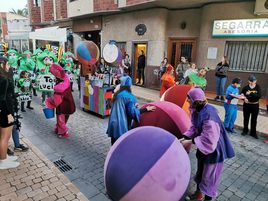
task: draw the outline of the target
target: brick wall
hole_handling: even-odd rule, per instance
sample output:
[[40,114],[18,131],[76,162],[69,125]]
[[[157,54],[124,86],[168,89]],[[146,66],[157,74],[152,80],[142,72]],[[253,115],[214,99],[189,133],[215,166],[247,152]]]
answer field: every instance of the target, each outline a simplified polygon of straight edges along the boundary
[[29,23],[32,24],[40,24],[41,22],[41,17],[40,8],[40,4],[39,7],[36,7],[33,5],[33,1],[32,0],[28,0],[28,6],[29,10],[28,8],[29,14],[28,12],[29,18]]
[[126,5],[129,6],[127,5],[132,5],[140,3],[148,2],[152,0],[126,0]]
[[56,0],[56,13],[57,19],[60,19],[67,18],[67,0]]
[[117,2],[115,5],[115,0],[94,0],[94,12],[101,11],[116,10],[118,10],[118,6]]
[[[5,42],[5,37],[7,34],[8,30],[7,23],[4,25],[3,22],[3,18],[6,18],[6,13],[2,12],[4,13],[1,13],[1,19],[2,29],[3,39]],[[7,22],[7,20],[5,21]]]
[[43,6],[42,10],[43,14],[43,22],[50,22],[51,20],[54,21],[54,17],[53,15],[54,11],[53,6],[53,0],[43,0],[43,5],[41,6]]

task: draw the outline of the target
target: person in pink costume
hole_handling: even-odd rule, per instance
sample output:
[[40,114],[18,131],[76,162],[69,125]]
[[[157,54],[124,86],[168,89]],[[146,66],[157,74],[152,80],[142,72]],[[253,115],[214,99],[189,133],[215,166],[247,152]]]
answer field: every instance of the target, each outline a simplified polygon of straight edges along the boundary
[[54,131],[58,134],[60,138],[69,138],[68,128],[66,125],[70,115],[74,113],[76,109],[73,97],[71,91],[70,81],[68,76],[65,72],[62,67],[56,64],[54,64],[50,67],[49,72],[51,72],[56,78],[56,84],[54,88],[54,97],[49,98],[46,100],[46,104],[48,108],[52,109],[56,108],[57,122],[56,127],[55,125]]

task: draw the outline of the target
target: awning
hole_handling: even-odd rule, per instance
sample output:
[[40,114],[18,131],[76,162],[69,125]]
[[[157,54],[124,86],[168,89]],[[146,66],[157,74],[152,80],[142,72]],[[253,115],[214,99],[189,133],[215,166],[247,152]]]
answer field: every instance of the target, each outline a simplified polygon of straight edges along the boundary
[[9,33],[9,34],[5,36],[5,40],[28,40],[29,38],[29,33]]
[[51,41],[66,42],[67,40],[66,28],[59,28],[57,25],[56,27],[52,27],[40,29],[36,29],[35,32],[31,32],[29,35],[30,40],[31,39],[40,40]]

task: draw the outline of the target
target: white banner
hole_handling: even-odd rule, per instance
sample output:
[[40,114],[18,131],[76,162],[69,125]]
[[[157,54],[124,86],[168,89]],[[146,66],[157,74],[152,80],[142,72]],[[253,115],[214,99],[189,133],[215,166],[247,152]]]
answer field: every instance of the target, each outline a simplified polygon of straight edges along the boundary
[[21,102],[25,102],[33,100],[32,99],[32,93],[20,93],[18,95],[20,103]]
[[268,18],[260,18],[256,19],[252,19],[234,20],[215,20],[213,24],[212,37],[225,37],[246,36],[268,36]]
[[39,85],[39,91],[49,92],[53,92],[54,91],[55,81],[55,76],[53,75],[41,75],[38,77]]

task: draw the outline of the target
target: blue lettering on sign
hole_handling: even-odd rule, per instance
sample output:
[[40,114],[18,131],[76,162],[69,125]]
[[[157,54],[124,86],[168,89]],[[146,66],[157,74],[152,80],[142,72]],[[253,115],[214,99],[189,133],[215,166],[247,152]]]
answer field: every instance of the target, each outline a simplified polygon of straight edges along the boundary
[[215,29],[220,29],[221,25],[220,27],[220,22],[217,22],[215,25]]
[[227,29],[227,22],[223,22],[222,25],[222,29]]
[[268,27],[268,22],[267,20],[263,26],[263,28]]
[[243,23],[241,21],[237,27],[237,29],[241,29],[239,28],[243,29]]
[[231,29],[235,29],[236,23],[235,22],[231,22],[229,25],[230,30]]
[[252,29],[252,22],[251,21],[247,21],[246,24],[246,28],[247,30],[249,26],[249,29]]
[[254,29],[255,29],[257,25],[259,29],[260,27],[261,22],[259,21],[255,21],[254,24]]

